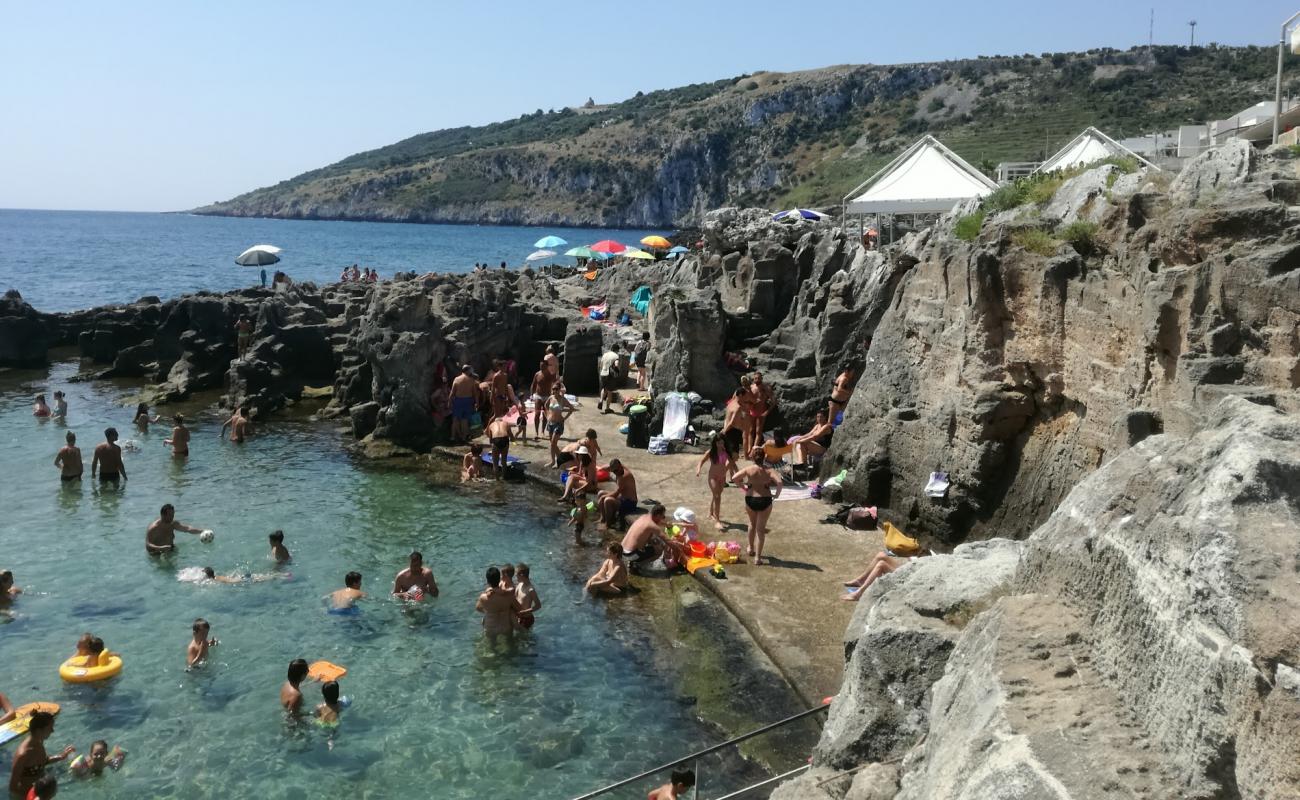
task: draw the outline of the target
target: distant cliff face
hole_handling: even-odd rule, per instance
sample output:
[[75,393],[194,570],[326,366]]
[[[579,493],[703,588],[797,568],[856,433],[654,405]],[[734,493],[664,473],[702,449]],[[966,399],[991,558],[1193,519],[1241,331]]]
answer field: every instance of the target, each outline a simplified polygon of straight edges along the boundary
[[614,105],[531,113],[509,122],[423,134],[195,211],[204,214],[290,218],[545,225],[696,226],[707,210],[725,205],[830,206],[923,132],[933,132],[974,164],[1041,158],[1045,147],[1056,148],[1092,123],[1119,137],[1229,113],[1264,94],[1273,69],[1271,52],[1261,48],[1146,48],[1124,52],[1106,49],[1076,54],[1043,54],[900,66],[844,66],[799,73],[762,73],[644,94]]

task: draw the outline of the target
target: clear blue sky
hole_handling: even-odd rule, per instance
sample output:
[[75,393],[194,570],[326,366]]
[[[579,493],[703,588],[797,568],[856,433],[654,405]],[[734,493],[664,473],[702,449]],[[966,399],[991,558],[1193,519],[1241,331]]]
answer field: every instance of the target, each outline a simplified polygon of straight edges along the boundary
[[636,92],[728,77],[761,69],[786,71],[843,63],[896,63],[988,55],[1130,46],[1147,42],[1149,8],[1155,6],[1157,43],[1186,43],[1189,18],[1198,19],[1197,42],[1271,44],[1283,19],[1300,8],[1300,0],[1162,0],[1158,2],[1006,0],[879,3],[852,0],[630,3],[625,0],[526,2],[241,2],[8,2],[0,5],[0,208],[175,210],[225,198],[420,132],[510,118],[534,109],[623,99]]

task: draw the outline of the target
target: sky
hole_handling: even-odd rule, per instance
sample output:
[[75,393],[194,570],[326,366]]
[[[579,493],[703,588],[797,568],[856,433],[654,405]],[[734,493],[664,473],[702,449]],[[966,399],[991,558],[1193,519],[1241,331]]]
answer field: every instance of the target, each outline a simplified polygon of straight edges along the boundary
[[727,78],[759,70],[788,71],[845,63],[895,63],[1146,44],[1150,9],[1155,8],[1155,42],[1185,44],[1194,18],[1197,43],[1273,44],[1283,20],[1300,7],[1295,0],[1165,0],[1142,2],[1091,0],[1085,6],[1056,0],[942,0],[895,4],[834,0],[811,2],[714,0],[494,2],[225,0],[221,2],[30,2],[0,1],[0,208],[131,210],[182,210],[229,197],[424,131],[510,119],[533,110],[620,100],[644,91]]

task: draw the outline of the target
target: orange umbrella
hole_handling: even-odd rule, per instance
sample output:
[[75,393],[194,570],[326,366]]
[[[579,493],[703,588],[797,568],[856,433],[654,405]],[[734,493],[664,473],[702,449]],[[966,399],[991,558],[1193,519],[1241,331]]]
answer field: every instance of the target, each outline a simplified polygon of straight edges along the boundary
[[603,240],[589,246],[589,249],[595,252],[600,252],[613,254],[622,252],[627,249],[625,245],[613,240]]
[[659,249],[668,249],[672,247],[672,243],[662,236],[652,235],[640,239],[640,243],[648,247]]

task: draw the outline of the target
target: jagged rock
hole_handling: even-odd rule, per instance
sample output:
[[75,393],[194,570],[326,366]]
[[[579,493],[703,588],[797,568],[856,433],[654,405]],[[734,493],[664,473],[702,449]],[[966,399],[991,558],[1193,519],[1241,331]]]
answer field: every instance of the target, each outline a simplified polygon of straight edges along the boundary
[[689,297],[680,291],[661,292],[652,302],[650,317],[652,352],[650,358],[651,388],[656,395],[672,391],[693,391],[715,401],[723,400],[736,388],[736,380],[726,369],[722,358],[726,332],[726,323],[717,291]]
[[1066,225],[1081,219],[1096,222],[1110,205],[1105,199],[1110,182],[1117,178],[1117,168],[1111,164],[1104,164],[1066,180],[1059,188],[1042,212],[1042,221],[1058,225]]
[[872,585],[860,600],[845,637],[846,663],[844,683],[832,706],[814,757],[816,764],[844,770],[864,761],[878,761],[906,750],[926,731],[928,707],[924,700],[931,685],[940,678],[951,649],[966,622],[1008,588],[1013,579],[1021,546],[1007,539],[961,545],[951,554],[920,558]]
[[1206,200],[1215,200],[1216,196],[1234,187],[1243,185],[1253,169],[1256,156],[1254,149],[1248,142],[1240,139],[1230,139],[1224,143],[1197,156],[1183,169],[1170,187],[1170,196],[1176,206],[1193,207]]
[[380,407],[378,403],[373,401],[353,406],[350,410],[350,419],[354,437],[359,440],[363,439],[373,431],[377,425]]
[[0,367],[34,367],[44,365],[47,360],[47,351],[53,342],[45,323],[40,314],[24,301],[20,293],[15,290],[8,290],[0,299]]
[[1287,797],[1300,789],[1300,694],[1278,675],[1300,664],[1300,587],[1296,580],[1296,515],[1300,505],[1300,424],[1294,417],[1235,397],[1220,402],[1201,432],[1189,437],[1153,436],[1082,481],[1029,541],[1019,587],[1062,598],[1078,609],[1089,636],[1093,667],[1141,721],[1162,751],[1182,797]]

